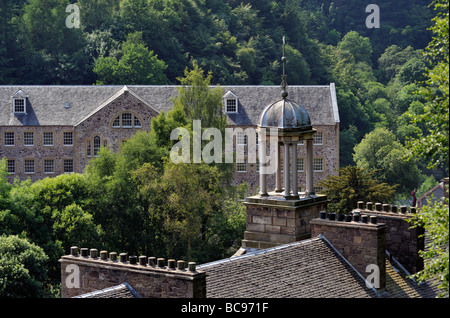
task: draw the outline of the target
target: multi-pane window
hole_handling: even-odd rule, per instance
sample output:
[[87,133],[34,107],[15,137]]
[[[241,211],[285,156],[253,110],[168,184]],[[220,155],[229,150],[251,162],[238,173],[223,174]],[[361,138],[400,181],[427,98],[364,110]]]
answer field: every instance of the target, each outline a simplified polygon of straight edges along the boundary
[[55,171],[54,167],[55,169],[54,160],[52,159],[45,159],[44,162],[44,173],[49,174],[53,174]]
[[235,99],[227,99],[226,102],[226,112],[229,113],[236,113],[237,111],[237,100]]
[[88,139],[87,144],[86,153],[87,157],[91,157],[92,155],[91,145],[91,141],[89,140]]
[[34,174],[35,172],[35,161],[32,159],[26,159],[24,162],[24,170],[25,174]]
[[314,158],[313,161],[313,168],[314,172],[319,172],[323,171],[323,158]]
[[123,113],[122,116],[122,127],[132,127],[132,114],[130,113]]
[[304,158],[298,158],[297,161],[297,172],[304,172]]
[[131,113],[122,113],[122,114],[116,117],[113,122],[112,125],[113,128],[142,128],[142,124],[139,118]]
[[43,135],[43,145],[46,146],[53,146],[54,139],[53,136],[53,132],[44,132]]
[[25,99],[21,98],[17,98],[13,100],[14,113],[25,113]]
[[32,132],[24,132],[24,146],[34,146],[34,133]]
[[64,173],[70,173],[74,171],[74,168],[73,159],[64,159],[63,164],[63,169]]
[[316,145],[322,145],[323,143],[323,132],[318,132],[313,135],[313,144]]
[[10,174],[14,174],[16,173],[15,164],[15,160],[7,160],[7,172]]
[[244,158],[238,158],[236,164],[236,171],[239,172],[247,172],[247,160]]
[[246,134],[243,132],[238,132],[237,135],[236,140],[238,145],[247,145],[247,134]]
[[66,146],[73,146],[73,132],[64,132],[63,135],[63,144]]
[[93,151],[94,157],[97,157],[99,154],[100,149],[101,145],[101,140],[99,136],[95,136],[93,140]]
[[13,132],[5,132],[4,137],[4,145],[7,146],[14,146],[15,144],[15,133]]

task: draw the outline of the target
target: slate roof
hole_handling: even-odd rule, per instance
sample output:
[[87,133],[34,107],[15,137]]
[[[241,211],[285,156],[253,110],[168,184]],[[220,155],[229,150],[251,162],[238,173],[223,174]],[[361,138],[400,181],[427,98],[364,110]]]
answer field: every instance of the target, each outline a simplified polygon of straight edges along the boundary
[[[0,126],[41,125],[52,125],[73,126],[87,118],[113,96],[123,90],[124,86],[24,86],[16,85],[14,86],[0,86]],[[302,105],[308,111],[313,125],[335,125],[339,120],[334,83],[327,86],[290,86],[288,90],[290,99]],[[260,115],[264,108],[280,99],[280,86],[221,86],[225,95],[229,90],[239,98],[238,114],[229,114],[229,124],[240,125],[258,125]],[[127,88],[144,100],[150,106],[158,111],[169,111],[173,105],[171,99],[176,97],[179,86],[152,86],[132,85]],[[27,104],[27,114],[13,114],[12,109],[12,96],[21,89],[28,97]],[[64,108],[66,102],[70,102],[70,108]]]
[[197,266],[198,270],[206,271],[207,275],[206,281],[208,298],[304,298],[371,298],[376,296],[375,290],[366,287],[364,279],[333,247],[322,235],[311,239],[292,243],[269,249],[262,250],[236,257]]

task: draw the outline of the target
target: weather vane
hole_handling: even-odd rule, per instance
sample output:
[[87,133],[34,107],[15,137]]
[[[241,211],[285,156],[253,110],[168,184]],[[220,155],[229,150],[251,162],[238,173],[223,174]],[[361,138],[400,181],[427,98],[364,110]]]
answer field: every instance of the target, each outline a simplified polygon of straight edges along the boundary
[[282,84],[281,83],[282,90],[282,96],[284,100],[288,95],[287,90],[286,72],[285,67],[286,62],[285,51],[285,36],[283,36],[283,55],[281,59],[283,65]]

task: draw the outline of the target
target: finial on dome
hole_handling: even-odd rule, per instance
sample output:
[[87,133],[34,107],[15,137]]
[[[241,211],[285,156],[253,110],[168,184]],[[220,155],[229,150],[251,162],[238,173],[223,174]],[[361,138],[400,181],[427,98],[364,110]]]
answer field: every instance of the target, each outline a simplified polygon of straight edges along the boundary
[[285,65],[286,61],[285,52],[285,36],[283,36],[283,55],[281,59],[283,66],[282,85],[281,83],[282,92],[281,94],[283,99],[286,99],[287,95],[288,97],[287,88],[286,74]]

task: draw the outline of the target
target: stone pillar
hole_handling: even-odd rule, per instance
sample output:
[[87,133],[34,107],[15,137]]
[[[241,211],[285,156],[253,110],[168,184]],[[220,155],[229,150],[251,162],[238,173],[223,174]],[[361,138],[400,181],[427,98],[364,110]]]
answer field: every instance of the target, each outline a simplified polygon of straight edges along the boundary
[[277,166],[276,179],[276,183],[275,192],[279,193],[283,191],[282,187],[281,178],[281,143],[278,143],[277,148]]
[[298,197],[298,181],[297,162],[297,142],[293,142],[295,143],[292,143],[292,180],[293,188],[292,186],[293,196]]
[[285,142],[284,145],[284,178],[285,188],[285,192],[284,196],[287,197],[291,196],[290,195],[290,154],[289,143]]
[[307,154],[306,167],[306,191],[310,194],[314,194],[313,167],[313,140],[311,139],[307,139],[306,142],[306,150]]
[[259,141],[259,150],[258,148],[259,163],[260,173],[259,171],[260,185],[260,196],[268,196],[267,189],[267,180],[266,169],[266,165],[264,162],[266,154],[266,141],[261,139],[261,134],[258,135]]

